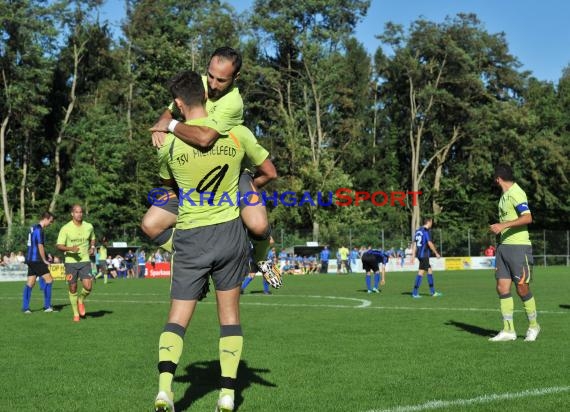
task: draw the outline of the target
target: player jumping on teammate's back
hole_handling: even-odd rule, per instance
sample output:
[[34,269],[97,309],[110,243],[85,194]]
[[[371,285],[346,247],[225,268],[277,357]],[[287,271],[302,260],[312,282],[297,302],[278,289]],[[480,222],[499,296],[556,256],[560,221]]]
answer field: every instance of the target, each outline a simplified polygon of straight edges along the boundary
[[[259,165],[267,159],[267,152],[259,146],[251,131],[243,126],[235,126],[225,138],[217,140],[212,148],[213,156],[198,156],[192,159],[192,168],[179,160],[191,157],[196,149],[178,139],[172,139],[168,151],[167,163],[172,175],[179,187],[191,187],[192,182],[203,182],[208,187],[215,185],[214,207],[209,205],[195,206],[180,203],[173,242],[176,252],[173,256],[171,287],[170,291],[171,303],[167,322],[159,338],[159,392],[155,399],[155,412],[173,411],[172,381],[183,349],[186,331],[204,286],[211,277],[215,289],[220,329],[219,350],[221,377],[220,381],[221,387],[216,407],[220,411],[233,411],[238,368],[244,343],[239,311],[240,287],[246,270],[249,253],[246,230],[240,218],[239,207],[218,200],[226,193],[231,197],[237,194],[241,162],[244,156],[248,157],[254,165]],[[188,124],[203,125],[206,118],[204,87],[199,75],[193,72],[182,72],[170,80],[169,87],[177,105]],[[192,199],[199,202],[200,193],[191,193]],[[194,329],[191,333],[200,333]]]
[[[190,124],[173,120],[172,113],[176,106],[172,103],[152,128],[153,134],[153,143],[158,149],[160,171],[166,166],[167,152],[170,141],[175,136],[200,150],[211,148],[220,135],[227,135],[231,128],[243,123],[243,101],[235,82],[239,78],[242,62],[240,53],[229,47],[220,47],[214,51],[208,64],[207,76],[201,77],[207,92],[206,108],[208,115],[202,125]],[[159,206],[153,204],[146,213],[141,226],[144,232],[156,243],[166,250],[171,250],[174,230],[172,227],[176,221],[176,215],[178,211],[178,200],[176,196],[176,182],[170,179],[165,179],[161,172],[163,183],[171,192],[166,203]],[[276,277],[279,273],[272,263],[264,260],[268,250],[271,231],[265,206],[254,201],[250,206],[245,201],[240,205],[241,217],[247,228],[249,236],[253,244],[259,269],[267,279]],[[277,178],[277,173],[270,159],[266,158],[253,176],[246,168],[239,179],[239,189],[240,193],[255,192],[271,180]],[[167,130],[173,133],[166,136]]]

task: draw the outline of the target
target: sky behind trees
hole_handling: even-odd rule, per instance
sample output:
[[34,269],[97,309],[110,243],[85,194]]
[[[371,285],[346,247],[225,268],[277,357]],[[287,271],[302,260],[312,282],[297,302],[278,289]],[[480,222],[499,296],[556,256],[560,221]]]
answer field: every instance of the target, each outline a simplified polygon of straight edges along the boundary
[[[475,13],[484,24],[489,33],[505,32],[511,53],[519,58],[524,70],[530,70],[537,79],[558,82],[564,68],[570,64],[570,30],[568,30],[568,18],[570,14],[570,2],[559,0],[547,0],[538,2],[533,0],[410,0],[398,2],[387,0],[372,0],[366,17],[356,28],[357,37],[372,55],[381,43],[374,36],[383,31],[384,24],[389,21],[407,26],[421,16],[435,22],[442,22],[446,16],[453,16],[459,13]],[[118,28],[118,23],[125,15],[125,2],[121,0],[106,0],[102,17],[113,22],[113,27]],[[253,0],[228,0],[230,4],[240,13],[252,9]]]

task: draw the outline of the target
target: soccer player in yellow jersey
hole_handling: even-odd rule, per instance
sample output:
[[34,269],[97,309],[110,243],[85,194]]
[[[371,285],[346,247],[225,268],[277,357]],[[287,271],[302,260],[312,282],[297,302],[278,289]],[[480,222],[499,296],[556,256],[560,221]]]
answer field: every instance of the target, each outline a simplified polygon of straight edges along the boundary
[[[238,185],[242,161],[245,155],[255,165],[261,165],[269,154],[257,142],[250,130],[243,126],[236,126],[226,135],[221,137],[206,151],[186,144],[179,139],[173,139],[168,148],[168,167],[180,190],[179,209],[173,241],[174,252],[172,261],[171,305],[167,323],[159,339],[159,392],[155,400],[155,412],[173,411],[172,380],[183,349],[183,339],[201,293],[210,275],[215,288],[220,329],[219,349],[221,372],[221,389],[216,407],[217,411],[233,411],[237,372],[243,345],[243,336],[240,321],[239,307],[240,287],[247,269],[249,250],[246,231],[241,220],[237,199]],[[206,123],[205,92],[201,78],[196,72],[185,71],[175,76],[169,83],[169,88],[188,125],[202,125]]]
[[[69,297],[73,312],[73,322],[79,322],[81,317],[85,317],[85,300],[92,290],[92,280],[90,255],[94,255],[96,238],[92,224],[83,221],[83,212],[82,207],[78,204],[74,204],[71,209],[72,220],[62,227],[59,232],[57,240],[57,249],[65,253],[65,267],[66,279],[69,290]],[[78,278],[82,283],[82,289],[78,296],[77,289]]]
[[[235,50],[229,47],[220,47],[212,54],[208,67],[207,76],[202,77],[207,93],[206,109],[209,116],[199,125],[191,125],[172,119],[172,104],[161,116],[158,122],[151,129],[153,133],[153,144],[158,147],[159,167],[163,183],[170,191],[169,200],[152,205],[144,216],[141,227],[145,233],[159,245],[167,250],[171,249],[172,231],[178,209],[177,189],[173,181],[165,178],[163,172],[166,167],[164,160],[169,144],[175,135],[183,141],[198,148],[209,148],[220,135],[226,135],[232,127],[239,125],[243,122],[243,101],[235,82],[239,78],[241,66],[241,55]],[[250,238],[254,246],[254,260],[264,275],[279,274],[278,270],[266,257],[270,246],[271,232],[265,205],[261,202],[250,201],[250,204],[240,203],[242,219],[248,229]],[[277,174],[273,164],[268,157],[259,167],[253,178],[247,172],[241,175],[239,189],[241,193],[255,192],[270,180],[276,178]],[[165,134],[168,129],[172,134]]]
[[514,180],[513,173],[511,167],[506,165],[500,165],[495,168],[494,178],[496,184],[502,189],[502,195],[499,202],[499,223],[491,224],[490,229],[496,235],[500,234],[501,241],[496,253],[496,269],[497,289],[503,321],[503,328],[498,335],[489,339],[491,341],[513,341],[517,337],[513,322],[514,302],[511,293],[511,283],[515,282],[517,293],[522,300],[529,322],[529,327],[526,334],[525,341],[535,341],[540,331],[540,327],[537,321],[536,303],[529,286],[531,280],[533,260],[531,244],[527,227],[532,221],[532,215],[529,208],[526,194]]

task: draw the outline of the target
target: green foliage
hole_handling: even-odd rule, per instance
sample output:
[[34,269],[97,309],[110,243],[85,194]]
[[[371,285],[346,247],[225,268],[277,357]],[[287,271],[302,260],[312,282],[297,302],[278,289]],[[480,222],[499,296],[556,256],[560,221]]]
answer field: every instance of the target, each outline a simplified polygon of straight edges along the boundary
[[[138,242],[146,240],[137,228],[146,209],[146,192],[158,184],[154,152],[148,131],[170,100],[164,83],[182,68],[204,73],[210,54],[219,46],[228,45],[242,50],[244,63],[238,83],[245,105],[244,120],[271,154],[280,178],[265,189],[279,192],[292,191],[299,200],[305,193],[334,192],[339,188],[384,192],[412,190],[410,131],[423,123],[419,165],[425,167],[419,200],[422,211],[437,215],[436,227],[448,234],[447,249],[460,254],[465,247],[459,236],[469,230],[475,242],[489,243],[488,224],[496,220],[496,206],[500,194],[490,181],[494,165],[500,162],[512,163],[521,186],[526,190],[534,217],[533,228],[570,228],[570,143],[570,68],[565,68],[557,85],[531,77],[509,51],[506,35],[489,33],[474,14],[461,14],[437,23],[420,18],[407,28],[390,23],[379,36],[379,50],[371,57],[354,37],[354,28],[367,11],[370,1],[311,1],[256,0],[252,12],[239,16],[226,2],[202,0],[187,4],[174,1],[131,0],[118,42],[113,41],[108,24],[96,18],[101,1],[54,2],[30,1],[0,2],[0,62],[5,78],[0,99],[0,116],[5,122],[5,201],[0,212],[0,226],[9,226],[0,241],[14,246],[22,242],[27,228],[50,203],[54,190],[56,138],[61,134],[61,174],[63,186],[57,204],[58,223],[67,220],[67,206],[75,201],[83,204],[100,237]],[[376,207],[367,203],[357,207],[270,206],[270,221],[296,241],[316,240],[328,243],[378,244],[383,229],[388,246],[405,245],[409,239],[412,207]],[[461,134],[444,158],[436,156],[457,129]],[[416,118],[411,119],[410,84],[415,92]],[[76,80],[75,101],[70,101],[72,80]],[[73,71],[78,46],[80,59],[76,76]],[[74,109],[65,123],[69,103]]]

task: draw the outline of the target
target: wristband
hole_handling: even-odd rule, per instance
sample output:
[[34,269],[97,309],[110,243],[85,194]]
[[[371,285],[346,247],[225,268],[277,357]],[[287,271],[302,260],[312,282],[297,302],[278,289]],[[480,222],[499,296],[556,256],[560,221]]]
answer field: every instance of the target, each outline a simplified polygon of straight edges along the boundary
[[179,122],[179,121],[172,119],[174,120],[171,120],[168,126],[168,130],[172,133],[174,133],[174,130],[176,126]]

